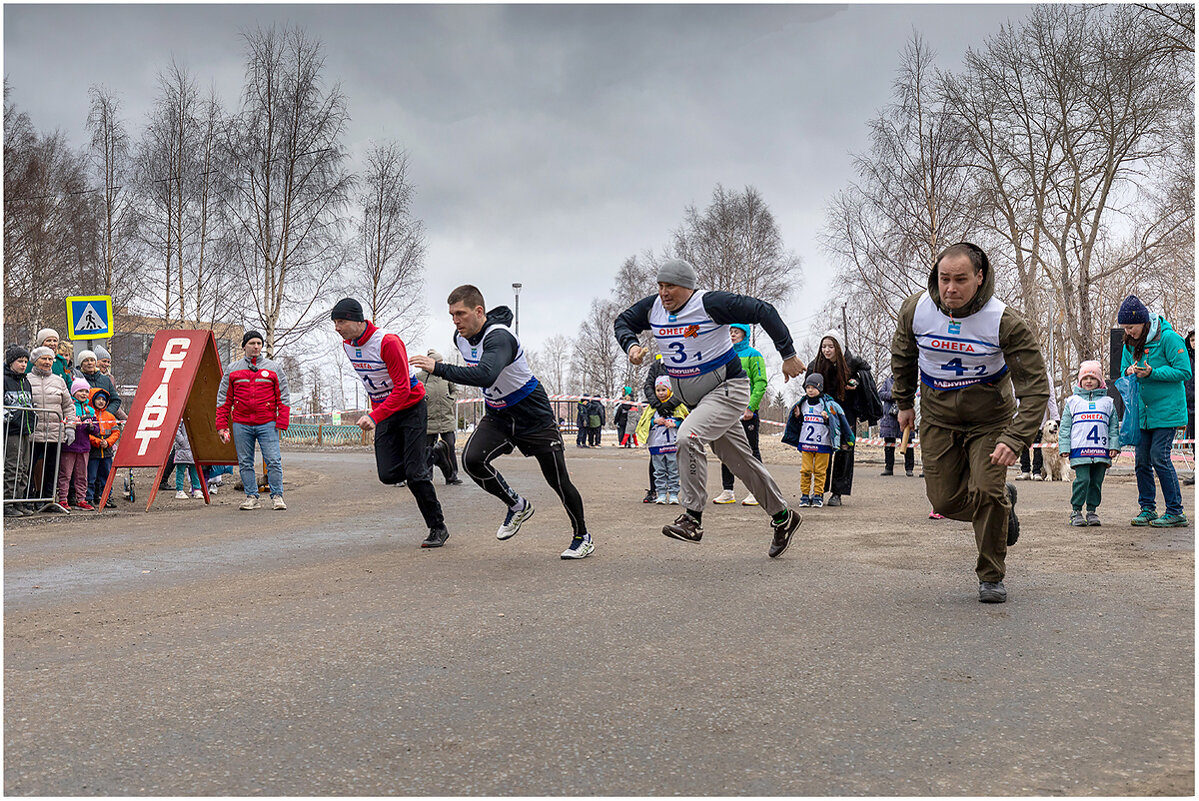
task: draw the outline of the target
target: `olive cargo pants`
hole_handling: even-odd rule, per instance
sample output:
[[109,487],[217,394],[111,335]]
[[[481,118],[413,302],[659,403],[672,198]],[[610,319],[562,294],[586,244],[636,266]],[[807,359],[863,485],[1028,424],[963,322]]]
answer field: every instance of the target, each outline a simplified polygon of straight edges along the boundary
[[926,416],[922,422],[920,443],[926,480],[926,493],[935,511],[951,519],[973,523],[978,553],[976,572],[980,582],[998,582],[1004,578],[1008,519],[1011,508],[1005,488],[1007,470],[1005,466],[991,464],[990,458],[1003,428],[977,429],[965,432],[940,427]]

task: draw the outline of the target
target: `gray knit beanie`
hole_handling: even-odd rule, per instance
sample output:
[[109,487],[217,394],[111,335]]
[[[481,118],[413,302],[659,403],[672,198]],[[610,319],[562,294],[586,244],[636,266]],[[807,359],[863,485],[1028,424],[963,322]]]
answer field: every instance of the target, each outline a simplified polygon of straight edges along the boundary
[[693,290],[696,285],[696,273],[692,265],[682,259],[672,259],[665,262],[660,266],[657,276],[657,282],[670,284]]
[[56,339],[60,339],[58,332],[51,328],[44,328],[38,331],[35,341],[35,346],[42,346],[47,338],[52,337]]
[[107,359],[111,359],[110,353],[106,350],[103,346],[97,345],[94,350],[96,357],[100,360]]
[[30,356],[31,361],[35,362],[39,359],[45,356],[55,356],[54,351],[48,347],[44,346],[40,346],[32,349]]

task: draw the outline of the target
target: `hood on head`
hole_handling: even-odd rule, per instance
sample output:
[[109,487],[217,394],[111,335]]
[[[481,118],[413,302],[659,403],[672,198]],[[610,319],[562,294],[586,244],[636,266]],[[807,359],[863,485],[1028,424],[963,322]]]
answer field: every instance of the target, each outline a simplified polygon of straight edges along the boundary
[[978,311],[993,297],[995,288],[994,279],[994,266],[988,258],[988,266],[983,267],[984,277],[982,283],[973,299],[964,308],[952,311],[943,305],[941,300],[937,275],[937,267],[935,263],[931,268],[928,281],[928,291],[931,298],[944,314],[957,318],[968,316]]
[[107,403],[111,402],[111,395],[104,387],[98,386],[91,389],[89,393],[89,401],[93,402],[98,395],[103,395]]

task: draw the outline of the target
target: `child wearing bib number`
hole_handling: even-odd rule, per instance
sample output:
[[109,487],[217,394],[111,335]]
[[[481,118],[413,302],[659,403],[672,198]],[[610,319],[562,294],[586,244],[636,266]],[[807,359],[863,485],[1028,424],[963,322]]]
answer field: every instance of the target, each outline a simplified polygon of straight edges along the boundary
[[823,374],[813,372],[805,380],[805,397],[792,407],[782,441],[797,448],[802,453],[800,480],[800,507],[823,508],[823,492],[832,453],[847,447],[852,438],[842,407],[824,392]]
[[[1071,468],[1075,471],[1071,497],[1072,509],[1069,525],[1079,527],[1102,525],[1096,512],[1101,500],[1102,483],[1113,458],[1119,454],[1119,418],[1114,412],[1114,400],[1107,395],[1100,363],[1096,361],[1083,361],[1080,367],[1074,394],[1065,401],[1060,427],[1059,452],[1063,455],[1069,455]],[[1082,511],[1085,503],[1087,511],[1085,518]]]

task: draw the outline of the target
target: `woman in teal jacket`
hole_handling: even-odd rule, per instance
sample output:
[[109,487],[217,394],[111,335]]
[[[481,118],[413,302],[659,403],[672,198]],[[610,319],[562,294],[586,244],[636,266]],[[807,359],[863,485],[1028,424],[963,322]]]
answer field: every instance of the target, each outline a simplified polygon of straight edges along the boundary
[[[1184,340],[1161,315],[1151,315],[1145,305],[1133,294],[1120,306],[1117,321],[1124,330],[1124,344],[1121,362],[1121,373],[1137,376],[1140,386],[1140,399],[1137,411],[1140,428],[1140,441],[1136,448],[1136,474],[1140,512],[1131,522],[1133,526],[1186,527],[1189,523],[1183,510],[1181,490],[1171,459],[1171,451],[1176,429],[1186,425],[1188,416],[1184,383],[1193,373]],[[1155,471],[1165,502],[1165,514],[1157,516],[1156,505]]]

